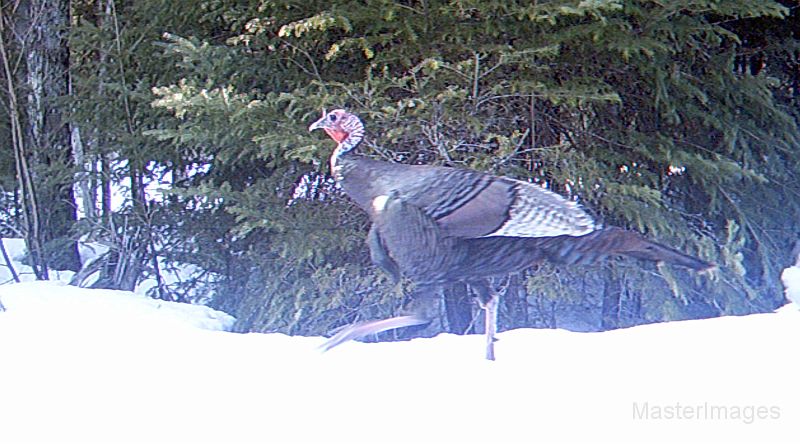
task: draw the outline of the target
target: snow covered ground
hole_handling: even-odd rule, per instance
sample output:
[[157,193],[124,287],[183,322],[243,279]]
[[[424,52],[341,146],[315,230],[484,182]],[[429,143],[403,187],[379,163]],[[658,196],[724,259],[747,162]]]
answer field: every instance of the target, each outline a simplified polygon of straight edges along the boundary
[[797,442],[800,423],[800,381],[797,364],[797,340],[800,336],[800,309],[790,304],[776,313],[651,325],[602,333],[522,329],[499,334],[496,363],[483,360],[483,337],[447,335],[398,343],[349,343],[322,355],[315,349],[324,339],[268,334],[236,334],[224,331],[233,321],[228,315],[203,307],[158,301],[128,292],[80,289],[57,283],[32,282],[0,286],[0,299],[7,309],[0,314],[0,442],[222,442],[365,442],[651,442]]

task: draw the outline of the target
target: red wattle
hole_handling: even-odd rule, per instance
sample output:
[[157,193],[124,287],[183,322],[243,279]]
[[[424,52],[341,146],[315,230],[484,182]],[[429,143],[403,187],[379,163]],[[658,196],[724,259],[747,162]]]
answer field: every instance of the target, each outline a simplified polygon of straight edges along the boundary
[[346,132],[339,130],[324,128],[325,132],[334,140],[338,143],[340,143],[347,138],[349,134]]

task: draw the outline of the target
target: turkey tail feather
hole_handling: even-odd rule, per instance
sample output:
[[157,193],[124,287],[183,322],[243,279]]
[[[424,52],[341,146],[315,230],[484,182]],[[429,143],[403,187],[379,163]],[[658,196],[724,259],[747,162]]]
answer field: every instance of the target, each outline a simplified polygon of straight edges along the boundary
[[544,239],[539,247],[545,250],[550,261],[563,264],[590,263],[612,255],[624,255],[639,259],[657,262],[664,262],[684,267],[698,271],[707,271],[712,269],[717,265],[683,253],[675,249],[650,240],[638,233],[617,228],[608,228],[578,237],[562,236]]
[[351,340],[358,339],[385,331],[399,328],[426,324],[432,320],[413,315],[406,316],[400,316],[382,320],[372,321],[368,321],[347,326],[341,330],[319,347],[320,351],[327,351],[343,343]]

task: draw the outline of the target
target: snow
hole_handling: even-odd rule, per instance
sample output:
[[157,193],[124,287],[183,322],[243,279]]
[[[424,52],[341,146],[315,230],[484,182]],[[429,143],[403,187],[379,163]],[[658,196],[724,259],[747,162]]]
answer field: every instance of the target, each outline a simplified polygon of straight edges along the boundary
[[[61,282],[34,282],[30,269],[16,262],[25,283],[0,285],[0,443],[33,442],[73,442],[88,443],[147,442],[233,443],[238,442],[458,443],[547,442],[796,442],[800,413],[800,379],[796,375],[796,342],[800,334],[800,307],[791,303],[773,313],[648,325],[601,333],[577,333],[560,330],[520,329],[499,333],[496,363],[483,360],[483,337],[446,335],[397,343],[347,343],[324,354],[317,350],[325,338],[230,333],[233,317],[203,306],[160,301],[132,292],[84,289],[66,285],[72,273],[55,273]],[[788,298],[800,293],[800,267],[788,267],[782,275]],[[3,239],[11,257],[20,258],[25,247],[21,240]],[[87,260],[103,252],[84,244],[80,253]],[[10,282],[9,270],[0,266],[0,282]]]
[[233,318],[205,307],[159,301],[129,292],[82,289],[48,281],[0,285],[0,299],[7,309],[0,314],[0,442],[193,442],[345,442],[352,443],[407,442],[787,442],[796,438],[800,414],[800,380],[796,376],[796,338],[800,337],[800,310],[790,304],[774,313],[650,325],[601,333],[522,329],[499,333],[496,363],[483,360],[483,337],[446,335],[397,343],[348,343],[324,354],[316,350],[324,338],[227,332]]
[[800,257],[797,258],[797,263],[783,270],[781,277],[785,291],[785,295],[788,300],[794,303],[796,307],[800,307]]

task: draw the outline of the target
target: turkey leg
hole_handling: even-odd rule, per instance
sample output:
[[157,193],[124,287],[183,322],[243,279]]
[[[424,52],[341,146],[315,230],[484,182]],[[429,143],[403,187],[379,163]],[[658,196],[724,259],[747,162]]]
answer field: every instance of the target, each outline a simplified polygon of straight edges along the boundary
[[484,309],[485,321],[485,330],[486,346],[485,359],[495,361],[494,344],[496,341],[497,326],[499,297],[491,291],[488,282],[471,282],[470,285],[477,294],[477,302],[480,308]]
[[496,340],[495,335],[497,331],[497,319],[498,297],[494,294],[487,303],[481,304],[485,314],[486,355],[485,356],[487,360],[495,361],[494,347],[494,343]]

